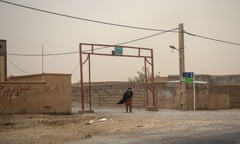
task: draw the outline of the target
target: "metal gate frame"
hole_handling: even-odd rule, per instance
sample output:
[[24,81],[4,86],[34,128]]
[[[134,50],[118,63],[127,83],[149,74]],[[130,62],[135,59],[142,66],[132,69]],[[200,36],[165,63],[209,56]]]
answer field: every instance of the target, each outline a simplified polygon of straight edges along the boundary
[[[146,98],[147,108],[149,105],[149,95],[148,91],[149,89],[152,93],[153,99],[153,106],[156,106],[155,93],[155,89],[154,70],[153,51],[153,49],[147,48],[136,47],[126,46],[112,45],[100,44],[84,43],[80,43],[79,46],[80,67],[80,84],[82,111],[83,112],[85,112],[84,108],[84,91],[83,72],[83,65],[88,62],[88,84],[89,106],[90,111],[92,111],[91,92],[91,62],[90,55],[95,55],[110,56],[127,57],[144,58],[144,67],[146,86]],[[114,53],[100,53],[95,51],[100,48],[95,48],[93,47],[98,47],[107,48],[111,47],[113,48],[120,47],[123,49],[128,49],[137,50],[138,52],[138,54],[119,54],[115,55]],[[149,86],[147,74],[147,65],[148,63],[151,67],[151,86]],[[90,46],[91,49],[89,50],[83,51],[83,46]],[[145,55],[141,53],[142,51],[146,51],[150,53],[149,55]],[[86,54],[87,56],[86,60],[83,63],[83,55]]]

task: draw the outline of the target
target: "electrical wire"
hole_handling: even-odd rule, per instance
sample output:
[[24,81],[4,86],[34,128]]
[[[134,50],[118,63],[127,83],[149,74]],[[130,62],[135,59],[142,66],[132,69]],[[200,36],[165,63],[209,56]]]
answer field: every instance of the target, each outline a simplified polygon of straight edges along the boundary
[[[166,30],[162,32],[147,36],[139,38],[132,40],[128,40],[130,41],[122,42],[114,45],[120,46],[131,43],[139,41],[150,38],[160,35],[165,33],[174,31],[178,29],[179,28],[173,28],[175,29]],[[108,48],[106,45],[105,47],[96,48],[93,50],[98,50]]]
[[[138,41],[152,37],[168,32],[177,32],[173,30],[177,30],[178,29],[165,30],[161,30],[157,29],[147,28],[132,26],[125,25],[112,23],[100,21],[94,20],[78,17],[68,15],[54,12],[49,11],[36,8],[35,8],[28,6],[15,3],[2,0],[0,0],[0,2],[7,4],[12,5],[19,7],[20,7],[33,10],[42,12],[51,14],[65,17],[75,19],[91,22],[103,24],[108,25],[123,27],[127,28],[131,28],[144,30],[157,31],[161,31],[161,33],[159,33],[152,35],[141,38],[136,39],[117,44],[117,45],[121,45],[130,43]],[[50,56],[63,55],[79,53],[78,51],[73,51],[75,52],[58,53],[52,54],[24,54],[8,53],[8,55],[23,56]],[[103,49],[107,47],[103,47],[101,48],[96,48],[96,50],[99,49]]]
[[[169,32],[173,31],[178,29],[179,28],[175,28],[173,29],[167,30],[163,32],[154,34],[153,35],[147,36],[140,38],[124,42],[122,42],[114,45],[119,45],[120,46],[126,44],[127,44],[138,41],[153,37],[163,34]],[[72,71],[71,75],[72,74],[77,70],[77,69],[80,65],[80,63],[79,61]],[[109,47],[103,47],[99,48],[95,48],[94,50],[98,50],[107,48]]]
[[166,30],[162,32],[151,35],[136,39],[124,42],[118,44],[116,44],[120,46],[123,45],[131,43],[142,40],[157,36],[168,32],[174,32],[172,31],[179,29],[177,28],[173,28],[175,29]]
[[240,45],[240,43],[232,42],[218,39],[209,37],[196,34],[195,34],[188,32],[184,31],[184,33],[188,34],[188,35],[201,38],[205,39],[219,42],[229,44],[236,45]]
[[[7,53],[8,55],[21,56],[56,56],[63,55],[74,54],[78,53],[77,54],[80,52],[76,51],[75,51],[73,52],[58,53],[52,54],[21,54],[11,53]],[[127,44],[138,41],[153,37],[169,32],[173,31],[178,29],[179,28],[176,28],[168,30],[162,32],[151,35],[136,39],[124,42],[122,42],[115,45],[120,45],[118,46],[122,45]],[[80,65],[80,63],[79,61],[72,71],[71,74],[73,74],[77,69]],[[10,62],[8,63],[10,63],[18,69],[25,73],[28,73],[26,72],[22,69],[18,67],[14,64]],[[93,50],[98,50],[107,48],[109,47],[104,47],[100,48],[96,48]]]
[[59,53],[45,54],[26,54],[12,53],[8,53],[10,52],[6,53],[9,55],[18,56],[56,56],[67,55],[79,53],[78,51],[72,51],[74,52],[69,52]]
[[77,69],[80,65],[79,59],[78,61],[71,73],[73,76],[73,74]]
[[113,23],[101,21],[90,19],[79,17],[68,15],[60,13],[50,11],[41,9],[28,6],[20,4],[15,3],[2,0],[0,0],[0,2],[11,5],[24,8],[29,9],[36,11],[37,11],[50,14],[64,17],[74,19],[90,22],[101,24],[115,26],[119,27],[123,27],[127,28],[143,30],[154,31],[163,31],[163,32],[167,30],[163,30],[150,28],[141,27],[133,26],[126,25]]
[[10,64],[22,72],[27,74],[29,72],[27,72],[12,62],[8,59],[9,60],[7,60],[9,64]]
[[[0,0],[0,2],[11,5],[28,9],[41,12],[55,15],[70,18],[85,21],[97,23],[102,24],[114,26],[129,28],[136,29],[146,30],[153,31],[160,31],[165,32],[166,30],[155,29],[151,28],[140,27],[125,25],[113,23],[101,21],[95,20],[84,18],[68,15],[60,13],[58,13],[46,10],[41,9],[28,6],[15,3],[2,0]],[[201,38],[210,40],[224,43],[236,45],[240,45],[240,43],[238,43],[222,40],[214,38],[212,38],[205,36],[200,35],[191,33],[185,31],[185,33],[189,35],[194,36]],[[168,31],[171,32],[177,32],[175,31]]]
[[[84,21],[101,24],[113,26],[128,28],[135,29],[152,31],[156,31],[161,32],[152,35],[128,41],[116,44],[120,46],[123,45],[138,41],[153,37],[169,32],[179,32],[174,30],[179,29],[177,28],[169,30],[164,30],[149,28],[133,26],[126,25],[113,23],[101,21],[90,19],[79,17],[68,15],[51,11],[41,9],[28,6],[15,3],[2,0],[0,0],[0,2],[10,5],[11,5],[32,10],[36,11],[50,14],[64,17],[79,20]],[[21,56],[53,56],[66,55],[79,53],[79,51],[75,51],[71,52],[60,53],[46,54],[21,54],[11,53],[7,53],[8,55]],[[184,31],[184,33],[188,34],[188,35],[205,39],[219,42],[229,44],[236,45],[240,45],[240,43],[238,43],[227,41],[209,37],[191,33],[189,32]],[[19,70],[25,73],[29,73],[27,72],[8,60],[8,62]],[[79,65],[79,62],[73,70],[72,73],[76,70]],[[98,50],[103,49],[108,47],[100,47],[102,48],[97,48],[93,50]]]
[[[19,56],[57,56],[64,55],[77,54],[80,52],[78,51],[73,51],[71,52],[58,53],[46,54],[27,54],[11,53],[7,53],[8,55]],[[128,40],[130,41],[123,42],[116,44],[114,44],[119,46],[135,42],[146,39],[154,37],[165,33],[174,31],[178,29],[179,28],[173,28],[175,29],[166,30],[162,32],[147,36],[139,38],[132,40]],[[108,47],[104,46],[106,47],[94,48],[94,50],[99,50],[107,48],[110,48]],[[89,50],[84,50],[87,51],[91,51]]]

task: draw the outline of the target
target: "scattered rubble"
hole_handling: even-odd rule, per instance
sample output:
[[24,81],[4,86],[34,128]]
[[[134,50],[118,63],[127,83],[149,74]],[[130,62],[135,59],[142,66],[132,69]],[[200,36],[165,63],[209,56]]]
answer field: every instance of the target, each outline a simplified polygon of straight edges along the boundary
[[104,122],[108,120],[106,118],[102,118],[98,120],[101,122]]

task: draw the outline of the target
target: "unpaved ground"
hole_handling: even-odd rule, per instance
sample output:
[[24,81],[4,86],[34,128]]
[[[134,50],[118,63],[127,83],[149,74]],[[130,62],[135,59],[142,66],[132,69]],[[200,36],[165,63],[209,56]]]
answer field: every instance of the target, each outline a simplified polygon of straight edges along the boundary
[[167,123],[163,121],[158,121],[151,119],[141,119],[130,116],[132,114],[118,111],[120,113],[108,113],[100,112],[80,114],[66,115],[41,115],[37,114],[33,115],[1,115],[0,122],[0,136],[1,144],[17,143],[21,144],[23,143],[27,144],[34,143],[62,143],[75,140],[91,138],[91,137],[108,135],[112,133],[120,133],[137,129],[141,129],[155,127],[161,127]]
[[[161,110],[157,112],[151,112],[143,110],[136,110],[132,113],[125,113],[123,109],[115,108],[107,108],[103,109],[96,109],[94,113],[77,114],[67,115],[42,115],[38,114],[34,115],[1,115],[0,120],[0,136],[1,144],[12,144],[10,143],[19,144],[29,144],[38,143],[43,144],[60,143],[83,143],[90,140],[90,143],[98,142],[98,138],[114,135],[119,135],[127,133],[136,133],[140,131],[146,131],[146,133],[160,133],[156,131],[161,130],[162,135],[172,133],[178,135],[178,133],[184,134],[190,131],[207,132],[222,131],[233,128],[240,128],[240,110],[238,109],[233,110],[211,111],[201,111],[197,112],[187,111],[186,112],[171,110]],[[139,137],[136,134],[135,137]],[[103,122],[100,121],[102,118]]]

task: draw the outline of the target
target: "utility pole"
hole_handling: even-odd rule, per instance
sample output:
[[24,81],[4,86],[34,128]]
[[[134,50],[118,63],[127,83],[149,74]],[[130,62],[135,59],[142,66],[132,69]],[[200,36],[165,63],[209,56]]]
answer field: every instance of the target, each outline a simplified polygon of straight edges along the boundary
[[180,98],[181,102],[180,103],[180,109],[183,110],[187,110],[186,100],[185,89],[185,83],[183,81],[183,72],[185,72],[185,68],[184,51],[184,28],[182,23],[180,23],[179,26],[179,84]]
[[44,47],[42,43],[42,74],[44,74]]

